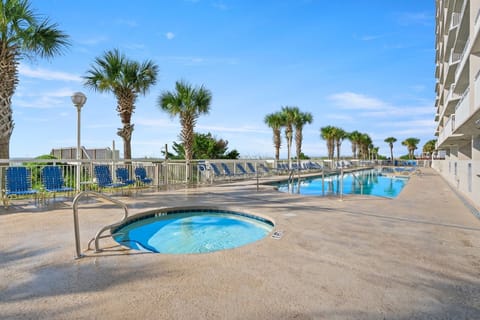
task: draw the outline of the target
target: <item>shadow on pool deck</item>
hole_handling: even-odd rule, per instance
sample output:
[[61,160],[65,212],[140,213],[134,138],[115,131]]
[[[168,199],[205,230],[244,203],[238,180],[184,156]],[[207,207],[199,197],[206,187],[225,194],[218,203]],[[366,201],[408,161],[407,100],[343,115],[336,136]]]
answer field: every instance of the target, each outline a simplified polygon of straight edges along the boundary
[[[72,210],[68,201],[38,208],[20,204],[0,213],[0,318],[10,319],[123,318],[153,319],[474,319],[480,312],[480,221],[476,219],[440,177],[432,171],[422,169],[423,175],[413,177],[396,200],[352,196],[340,201],[336,198],[319,198],[282,194],[264,186],[257,192],[255,186],[245,181],[234,186],[211,186],[203,188],[153,193],[140,193],[135,196],[117,198],[126,202],[133,213],[166,206],[219,206],[267,215],[275,220],[277,229],[286,231],[280,240],[268,238],[240,248],[205,254],[177,255],[153,254],[117,254],[109,252],[74,261],[74,247]],[[81,243],[83,248],[100,227],[118,220],[122,214],[118,207],[94,201],[87,201],[80,206]]]

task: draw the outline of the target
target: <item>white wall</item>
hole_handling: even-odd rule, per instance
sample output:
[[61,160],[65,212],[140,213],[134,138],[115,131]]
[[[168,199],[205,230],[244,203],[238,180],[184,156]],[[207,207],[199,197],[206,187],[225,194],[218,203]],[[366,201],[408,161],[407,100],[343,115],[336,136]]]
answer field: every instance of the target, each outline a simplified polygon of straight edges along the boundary
[[454,159],[438,160],[434,160],[432,163],[432,168],[439,172],[444,179],[455,189],[472,203],[478,210],[480,207],[480,160],[460,160],[453,158]]

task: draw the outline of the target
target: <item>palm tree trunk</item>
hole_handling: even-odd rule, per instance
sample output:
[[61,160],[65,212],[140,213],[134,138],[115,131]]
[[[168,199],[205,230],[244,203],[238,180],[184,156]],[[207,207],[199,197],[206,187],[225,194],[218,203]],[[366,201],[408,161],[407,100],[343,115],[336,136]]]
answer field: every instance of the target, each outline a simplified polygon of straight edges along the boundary
[[298,128],[297,128],[295,133],[296,137],[296,151],[297,161],[298,167],[300,164],[300,159],[302,143],[303,138],[302,133],[302,129]]
[[121,137],[123,139],[124,145],[124,160],[131,160],[131,136],[135,125],[131,125],[127,124],[121,129],[117,130],[117,135]]
[[276,161],[279,161],[280,152],[281,142],[281,131],[278,129],[274,129],[274,139],[275,153],[275,157]]
[[18,71],[17,67],[18,63],[14,52],[0,48],[0,73],[1,77],[0,84],[0,159],[9,159],[9,144],[14,125],[12,117],[11,99],[15,91],[16,86],[18,82]]

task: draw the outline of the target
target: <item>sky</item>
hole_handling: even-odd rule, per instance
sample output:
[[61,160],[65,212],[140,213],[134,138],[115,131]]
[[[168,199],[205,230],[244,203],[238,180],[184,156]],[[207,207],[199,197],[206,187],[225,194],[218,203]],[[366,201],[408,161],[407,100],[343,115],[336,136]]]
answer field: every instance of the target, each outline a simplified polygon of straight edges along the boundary
[[[195,131],[201,133],[211,132],[216,138],[228,140],[229,150],[236,149],[242,158],[273,158],[274,152],[271,129],[264,124],[264,115],[281,110],[282,106],[294,106],[313,115],[313,123],[305,126],[302,150],[308,157],[326,156],[326,142],[320,138],[320,128],[329,125],[338,126],[348,132],[356,130],[369,134],[382,155],[391,153],[385,138],[395,136],[394,156],[407,155],[407,149],[400,142],[411,137],[420,138],[419,151],[428,140],[434,139],[435,3],[429,0],[347,0],[337,1],[315,0],[153,0],[130,1],[120,0],[97,1],[31,0],[32,8],[43,17],[47,17],[69,36],[71,45],[63,54],[52,59],[22,59],[19,66],[19,84],[12,100],[14,129],[10,142],[10,157],[34,157],[49,153],[53,148],[77,147],[77,111],[69,97],[78,90],[87,96],[87,101],[81,112],[81,144],[88,148],[112,148],[113,142],[123,156],[123,141],[116,133],[121,124],[113,93],[96,93],[82,84],[95,59],[109,50],[118,49],[130,59],[140,62],[151,59],[159,68],[158,80],[145,96],[138,96],[133,117],[132,154],[133,158],[160,157],[166,143],[171,148],[173,141],[179,141],[180,124],[178,118],[172,118],[158,107],[158,98],[163,92],[174,91],[175,82],[181,80],[196,86],[203,86],[212,92],[212,101],[209,114],[200,116]],[[352,154],[350,142],[344,140],[340,154],[348,157]],[[284,136],[280,156],[286,159],[286,145]]]

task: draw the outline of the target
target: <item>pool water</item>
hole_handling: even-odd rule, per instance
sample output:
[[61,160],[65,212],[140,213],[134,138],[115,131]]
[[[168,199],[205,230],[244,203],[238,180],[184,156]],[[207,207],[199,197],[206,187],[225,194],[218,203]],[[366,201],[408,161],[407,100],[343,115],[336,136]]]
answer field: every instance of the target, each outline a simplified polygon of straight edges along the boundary
[[229,249],[245,245],[263,238],[273,230],[273,224],[269,221],[251,216],[231,212],[217,211],[190,211],[179,213],[170,213],[142,219],[129,224],[115,231],[114,238],[117,242],[133,249],[161,253],[181,254],[190,253],[203,253]]
[[[407,182],[409,178],[387,176],[381,175],[377,170],[366,170],[343,174],[343,194],[353,194],[368,195],[391,198],[397,197]],[[313,195],[317,196],[328,195],[336,195],[340,194],[341,186],[341,180],[339,175],[334,175],[330,176],[325,176],[323,186],[321,177],[314,177],[301,180],[300,185],[296,182],[290,184],[286,183],[282,183],[278,185],[278,190],[283,192],[298,193],[302,195]]]

